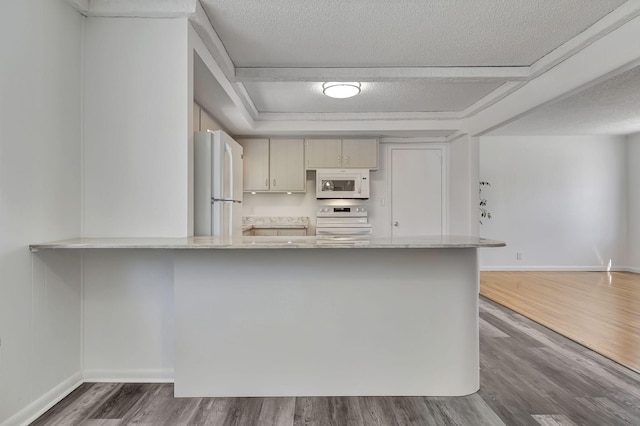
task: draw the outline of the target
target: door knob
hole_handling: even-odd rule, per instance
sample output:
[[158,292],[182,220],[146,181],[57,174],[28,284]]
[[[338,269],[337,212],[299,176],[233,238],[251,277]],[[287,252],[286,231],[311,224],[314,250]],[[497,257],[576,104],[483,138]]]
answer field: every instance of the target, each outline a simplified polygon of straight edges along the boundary
[[394,227],[399,227],[399,222],[397,221],[396,220],[393,224]]

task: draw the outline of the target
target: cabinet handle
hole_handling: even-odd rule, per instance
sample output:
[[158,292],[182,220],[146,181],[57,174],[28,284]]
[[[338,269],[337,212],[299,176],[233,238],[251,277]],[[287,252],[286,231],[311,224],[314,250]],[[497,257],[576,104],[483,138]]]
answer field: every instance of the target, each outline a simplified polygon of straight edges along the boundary
[[339,155],[338,154],[337,159],[338,164],[342,163],[341,162],[341,156]]
[[345,164],[349,164],[349,156],[345,156]]
[[276,180],[274,177],[273,182],[273,187],[276,187]]
[[267,177],[265,180],[265,188],[268,188],[269,186],[269,182]]

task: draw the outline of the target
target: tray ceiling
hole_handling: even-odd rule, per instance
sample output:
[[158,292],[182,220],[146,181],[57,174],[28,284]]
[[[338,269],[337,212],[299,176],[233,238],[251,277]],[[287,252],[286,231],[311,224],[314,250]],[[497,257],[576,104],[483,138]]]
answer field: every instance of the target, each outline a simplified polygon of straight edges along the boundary
[[[417,135],[454,138],[461,134],[482,134],[546,104],[546,119],[541,111],[536,123],[561,122],[562,111],[551,109],[553,100],[592,86],[591,81],[606,75],[609,79],[640,64],[640,51],[632,47],[640,36],[640,0],[268,0],[67,0],[87,16],[188,18],[207,49],[198,51],[195,67],[195,98],[234,134],[359,134],[397,136]],[[361,81],[362,93],[351,99],[331,99],[322,95],[321,84],[327,81]],[[609,100],[612,110],[624,115],[640,107],[624,89],[616,92],[622,98]],[[584,112],[588,102],[583,99],[561,104]],[[584,96],[603,96],[602,92],[587,91]]]

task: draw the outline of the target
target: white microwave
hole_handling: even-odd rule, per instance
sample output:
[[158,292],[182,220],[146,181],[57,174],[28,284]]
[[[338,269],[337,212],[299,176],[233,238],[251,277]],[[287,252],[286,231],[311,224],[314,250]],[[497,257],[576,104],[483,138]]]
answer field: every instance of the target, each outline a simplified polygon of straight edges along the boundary
[[369,169],[318,169],[316,172],[316,199],[369,199]]

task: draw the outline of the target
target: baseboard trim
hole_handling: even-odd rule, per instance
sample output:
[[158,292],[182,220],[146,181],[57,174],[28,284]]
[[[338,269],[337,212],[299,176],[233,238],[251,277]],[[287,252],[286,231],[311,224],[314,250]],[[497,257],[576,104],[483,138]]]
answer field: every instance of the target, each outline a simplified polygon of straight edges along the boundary
[[77,372],[63,381],[35,400],[6,420],[0,424],[0,426],[19,425],[27,425],[35,420],[81,385],[83,382],[81,372]]
[[[480,271],[523,271],[521,272],[530,271],[557,271],[561,272],[564,271],[587,272],[607,272],[608,268],[605,266],[480,266]],[[610,269],[611,272],[633,272],[640,273],[640,268],[617,266]]]
[[112,370],[90,369],[84,371],[83,378],[85,382],[107,382],[130,383],[173,383],[174,379],[174,369],[128,369]]

